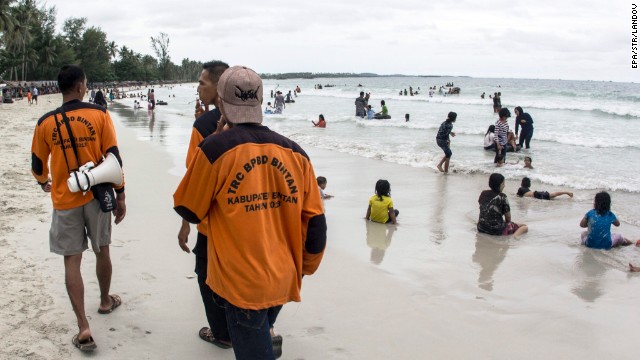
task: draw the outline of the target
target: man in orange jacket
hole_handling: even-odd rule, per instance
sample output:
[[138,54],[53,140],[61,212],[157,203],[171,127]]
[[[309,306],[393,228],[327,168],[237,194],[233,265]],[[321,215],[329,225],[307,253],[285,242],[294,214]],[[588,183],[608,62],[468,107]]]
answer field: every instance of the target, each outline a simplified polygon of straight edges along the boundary
[[[66,287],[78,323],[79,331],[72,339],[73,344],[82,351],[93,351],[96,347],[85,312],[84,295],[84,286],[80,269],[82,254],[88,247],[88,239],[96,256],[96,272],[100,290],[100,304],[97,311],[102,314],[109,314],[123,302],[118,295],[109,294],[112,271],[109,249],[111,241],[111,213],[102,211],[99,203],[93,196],[92,192],[71,192],[66,183],[71,171],[89,162],[98,164],[104,155],[111,152],[122,165],[114,128],[108,111],[104,108],[96,105],[82,102],[87,91],[85,74],[79,66],[67,65],[60,70],[58,77],[58,85],[62,95],[63,104],[60,108],[46,114],[39,119],[35,128],[32,144],[32,172],[43,191],[51,193],[53,208],[52,222],[49,239],[51,252],[64,256],[65,276]],[[117,208],[113,211],[116,225],[122,221],[126,213],[124,183],[115,187]],[[71,143],[76,143],[74,151]]]

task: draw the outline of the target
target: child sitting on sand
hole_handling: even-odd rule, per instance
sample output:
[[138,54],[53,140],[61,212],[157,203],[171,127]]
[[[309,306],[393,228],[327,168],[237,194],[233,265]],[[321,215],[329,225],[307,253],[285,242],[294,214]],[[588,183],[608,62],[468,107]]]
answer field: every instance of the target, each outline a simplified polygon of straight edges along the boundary
[[365,219],[380,223],[391,223],[395,224],[397,223],[396,219],[399,214],[398,210],[393,208],[393,202],[390,196],[390,183],[386,180],[381,179],[376,182],[375,191],[376,195],[373,195],[370,199],[366,214]]
[[322,176],[318,176],[317,178],[317,182],[321,196],[322,199],[328,199],[333,197],[334,196],[325,193],[324,190],[325,189],[327,184],[327,180],[326,177]]
[[520,197],[533,197],[537,199],[550,200],[558,196],[563,195],[568,195],[569,197],[573,197],[573,193],[564,191],[556,192],[552,192],[550,193],[546,191],[534,191],[530,190],[531,185],[531,181],[528,177],[524,177],[521,182],[521,186],[518,190],[517,195]]
[[513,235],[518,237],[528,231],[527,225],[523,224],[517,224],[511,221],[510,206],[506,194],[502,193],[505,185],[505,180],[504,176],[498,173],[492,173],[489,179],[489,184],[490,190],[486,190],[481,193],[478,201],[480,209],[479,218],[477,225],[477,230],[482,233],[493,235]]
[[596,194],[594,201],[594,208],[587,212],[581,221],[579,226],[589,229],[581,234],[581,243],[591,248],[600,249],[609,249],[613,247],[630,245],[632,241],[623,237],[620,233],[611,233],[611,224],[619,227],[620,223],[615,214],[610,211],[611,203],[610,195],[603,191]]

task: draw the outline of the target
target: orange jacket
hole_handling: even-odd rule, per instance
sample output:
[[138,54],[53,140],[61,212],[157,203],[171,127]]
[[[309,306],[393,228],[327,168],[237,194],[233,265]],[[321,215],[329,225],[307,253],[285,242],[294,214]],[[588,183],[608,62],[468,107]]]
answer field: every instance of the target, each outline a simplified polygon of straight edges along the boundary
[[[66,184],[70,171],[90,161],[97,165],[107,152],[112,152],[122,164],[117,145],[116,136],[112,121],[106,109],[96,105],[82,102],[78,100],[72,100],[63,105],[73,133],[79,158],[77,160],[72,149],[68,131],[61,114],[57,109],[46,114],[39,119],[35,128],[32,143],[32,173],[39,184],[45,184],[49,179],[49,173],[51,173],[52,190],[51,195],[54,209],[61,210],[71,209],[84,205],[93,199],[93,195],[90,191],[85,194],[81,192],[71,192]],[[63,154],[55,118],[57,117],[70,169],[67,168],[67,163]],[[116,192],[124,191],[124,183],[116,188]]]
[[209,135],[201,144],[174,196],[174,208],[186,220],[196,224],[206,218],[209,222],[208,261],[207,283],[212,290],[236,306],[245,309],[263,309],[283,304],[290,301],[300,301],[301,275],[314,273],[322,258],[326,242],[326,221],[314,172],[308,156],[296,143],[262,126],[240,124],[220,134]]

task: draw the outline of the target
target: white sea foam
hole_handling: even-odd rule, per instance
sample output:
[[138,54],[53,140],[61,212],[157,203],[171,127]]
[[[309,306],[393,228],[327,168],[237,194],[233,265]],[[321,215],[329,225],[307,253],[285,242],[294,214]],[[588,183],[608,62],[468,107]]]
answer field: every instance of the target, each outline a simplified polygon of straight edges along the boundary
[[[286,92],[298,85],[304,90],[293,104],[287,104],[283,114],[265,115],[264,124],[300,143],[350,154],[409,166],[435,170],[435,166],[444,153],[435,143],[435,134],[449,111],[457,111],[458,117],[453,130],[457,136],[451,137],[452,169],[459,174],[478,174],[485,176],[497,171],[504,174],[509,181],[517,183],[526,175],[548,190],[573,189],[589,193],[604,189],[625,195],[618,201],[618,216],[633,223],[640,208],[640,147],[640,84],[541,80],[449,78],[366,78],[362,79],[268,80],[264,82],[266,96],[264,103],[269,102],[269,90],[277,87]],[[533,116],[535,129],[531,149],[506,155],[509,165],[497,169],[493,163],[493,153],[482,149],[483,138],[488,126],[496,121],[489,95],[502,91],[502,103],[512,111],[517,104]],[[169,106],[157,107],[153,124],[145,110],[136,115],[131,126],[140,127],[150,141],[156,141],[177,153],[181,145],[174,137],[188,135],[192,121],[194,86],[174,87],[176,98],[168,98]],[[354,101],[360,91],[371,92],[370,104],[379,112],[381,100],[386,100],[392,120],[368,120],[355,117]],[[452,81],[463,90],[461,94],[452,96],[427,95],[429,86],[439,86]],[[327,129],[313,128],[311,121],[316,121],[321,113],[327,119]],[[415,96],[399,96],[398,91],[411,86],[421,92]],[[522,168],[524,156],[532,156],[535,170],[526,170]],[[336,83],[335,87],[314,90],[312,85]],[[166,97],[166,90],[156,88],[157,98]],[[180,154],[176,161],[183,168],[184,155]],[[404,113],[411,114],[411,121],[404,122]],[[512,116],[508,124],[513,128],[515,120]],[[486,99],[479,98],[482,92],[486,93]],[[185,127],[179,131],[173,127]]]

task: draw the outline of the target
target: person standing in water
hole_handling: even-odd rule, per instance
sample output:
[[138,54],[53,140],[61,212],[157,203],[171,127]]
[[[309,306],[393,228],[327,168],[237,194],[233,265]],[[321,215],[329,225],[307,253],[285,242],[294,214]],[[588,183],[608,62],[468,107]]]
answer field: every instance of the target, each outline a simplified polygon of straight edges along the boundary
[[517,137],[519,131],[519,127],[521,127],[521,130],[519,138],[519,144],[521,147],[525,145],[528,150],[530,147],[530,142],[534,131],[533,124],[533,120],[531,116],[523,111],[522,107],[518,106],[513,110],[516,115],[515,124],[515,133]]
[[450,161],[452,154],[450,147],[450,140],[449,135],[455,137],[455,133],[452,132],[453,124],[456,121],[457,115],[455,112],[449,112],[447,118],[441,125],[437,134],[436,138],[436,142],[439,147],[444,151],[444,156],[437,166],[438,170],[447,174],[448,170]]

